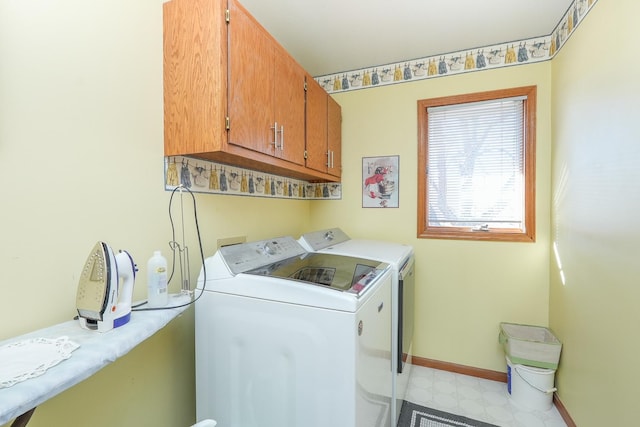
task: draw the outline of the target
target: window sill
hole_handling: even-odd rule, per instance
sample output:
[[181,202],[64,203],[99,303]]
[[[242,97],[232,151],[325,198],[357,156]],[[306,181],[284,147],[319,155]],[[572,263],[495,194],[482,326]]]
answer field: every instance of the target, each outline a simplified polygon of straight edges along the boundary
[[531,243],[535,243],[535,235],[531,235],[519,230],[507,231],[503,230],[473,231],[468,228],[438,228],[436,229],[428,229],[418,234],[417,238],[432,239],[469,240],[476,241],[518,242]]

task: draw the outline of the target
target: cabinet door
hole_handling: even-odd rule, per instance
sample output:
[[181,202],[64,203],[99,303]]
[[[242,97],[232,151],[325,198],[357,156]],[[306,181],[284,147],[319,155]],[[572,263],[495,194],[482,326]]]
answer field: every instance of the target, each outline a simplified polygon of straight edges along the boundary
[[223,149],[226,144],[225,120],[227,112],[226,98],[227,94],[226,78],[227,70],[227,27],[225,23],[225,6],[222,2],[206,0],[174,1],[163,3],[163,54],[164,106],[164,151],[166,156],[211,152]]
[[341,106],[330,96],[328,96],[327,113],[328,144],[329,162],[327,173],[340,178],[342,169],[341,160],[341,146],[342,142],[341,137],[341,123],[342,119],[341,114]]
[[275,149],[274,143],[273,114],[275,105],[273,96],[275,51],[272,38],[244,8],[234,0],[229,0],[230,19],[229,28],[228,76],[229,98],[228,112],[230,121],[229,143],[263,153],[274,155]]
[[311,169],[326,173],[328,165],[327,136],[327,110],[328,94],[311,76],[307,76],[306,111],[306,149],[307,153],[306,166]]
[[275,156],[304,166],[305,128],[305,94],[304,89],[305,71],[284,49],[278,46],[275,51],[274,61],[275,65],[274,76],[274,96],[275,101],[273,121],[277,123],[278,131],[278,145],[275,151]]

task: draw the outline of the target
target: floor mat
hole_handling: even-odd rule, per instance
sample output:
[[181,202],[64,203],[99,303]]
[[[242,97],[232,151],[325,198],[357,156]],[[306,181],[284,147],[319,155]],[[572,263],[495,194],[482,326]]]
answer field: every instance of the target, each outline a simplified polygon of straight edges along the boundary
[[404,401],[401,410],[397,426],[400,427],[499,427],[495,425],[475,420],[465,417],[425,407],[406,401]]

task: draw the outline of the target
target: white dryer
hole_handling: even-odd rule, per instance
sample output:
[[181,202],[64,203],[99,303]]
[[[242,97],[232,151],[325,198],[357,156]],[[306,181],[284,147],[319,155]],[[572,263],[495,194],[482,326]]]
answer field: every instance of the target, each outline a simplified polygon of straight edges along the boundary
[[196,304],[196,405],[197,419],[215,418],[221,426],[244,427],[327,427],[391,427],[392,399],[391,340],[391,267],[385,263],[357,257],[308,253],[292,236],[219,248],[215,255],[205,260],[198,282],[198,288],[202,293]]
[[343,231],[339,227],[306,233],[297,240],[307,251],[314,252],[366,258],[388,263],[392,269],[392,345],[393,349],[392,360],[396,372],[392,380],[393,398],[396,404],[392,406],[393,425],[397,424],[401,407],[406,395],[411,367],[414,320],[415,272],[415,258],[412,246],[379,240],[352,239]]

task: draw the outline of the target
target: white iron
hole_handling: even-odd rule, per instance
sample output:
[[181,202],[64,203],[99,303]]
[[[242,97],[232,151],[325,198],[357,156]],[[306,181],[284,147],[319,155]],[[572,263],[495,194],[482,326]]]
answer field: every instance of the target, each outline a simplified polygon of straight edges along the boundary
[[[80,276],[77,292],[76,301],[79,322],[83,328],[100,332],[105,332],[126,324],[130,319],[133,288],[135,280],[136,266],[128,251],[120,251],[116,256],[108,244],[101,242],[97,242],[87,259]],[[120,287],[120,279],[123,279]]]

